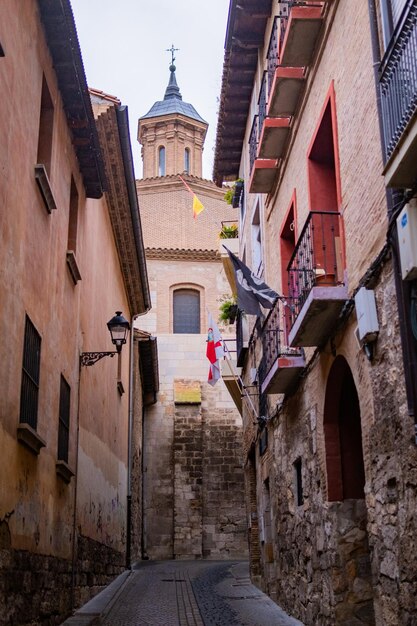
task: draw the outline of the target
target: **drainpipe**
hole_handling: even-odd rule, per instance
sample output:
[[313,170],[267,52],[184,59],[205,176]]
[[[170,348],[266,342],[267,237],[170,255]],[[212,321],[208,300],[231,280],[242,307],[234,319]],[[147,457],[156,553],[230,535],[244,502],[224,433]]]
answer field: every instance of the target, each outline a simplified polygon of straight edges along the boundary
[[142,314],[135,314],[131,320],[131,329],[129,346],[129,394],[128,403],[129,407],[128,420],[128,449],[127,472],[127,526],[126,549],[126,568],[131,570],[131,534],[132,512],[132,465],[133,461],[132,454],[133,413],[133,399],[134,377],[134,321]]
[[[409,193],[399,201],[400,195],[398,191],[386,188],[386,197],[391,230],[387,233],[393,252],[393,266],[399,318],[405,382],[408,410],[408,415],[413,416],[416,432],[416,444],[417,442],[417,426],[416,403],[417,392],[416,388],[417,372],[417,358],[414,339],[411,327],[411,321],[406,311],[410,306],[410,286],[402,279],[399,260],[398,236],[395,219],[409,199]],[[370,22],[374,77],[376,92],[376,99],[382,151],[385,160],[385,139],[383,129],[382,109],[379,86],[379,68],[381,61],[379,43],[377,13],[375,0],[368,0],[368,7]]]
[[78,360],[78,378],[77,411],[76,440],[75,449],[74,488],[73,520],[72,523],[72,554],[71,577],[71,610],[74,611],[75,607],[76,568],[76,547],[77,549],[76,532],[77,506],[78,478],[79,452],[80,414],[81,390],[81,358],[79,355]]
[[141,466],[141,484],[142,506],[142,513],[141,536],[141,556],[142,560],[148,560],[149,558],[147,551],[146,541],[147,533],[147,520],[145,510],[145,474],[144,476],[145,462],[144,454],[145,446],[145,405],[142,408],[142,443]]

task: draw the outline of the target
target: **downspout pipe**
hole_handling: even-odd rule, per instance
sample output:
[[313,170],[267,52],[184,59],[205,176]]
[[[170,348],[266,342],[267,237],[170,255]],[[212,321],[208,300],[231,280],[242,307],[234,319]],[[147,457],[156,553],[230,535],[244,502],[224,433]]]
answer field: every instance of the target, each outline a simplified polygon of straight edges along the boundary
[[[411,321],[407,313],[407,309],[410,305],[410,286],[402,279],[399,261],[399,254],[398,235],[394,218],[402,209],[409,199],[409,193],[398,202],[399,191],[386,188],[386,196],[390,226],[388,235],[393,251],[393,258],[394,276],[400,325],[400,330],[408,411],[409,416],[413,416],[416,430],[416,443],[417,441],[417,417],[416,413],[417,397],[416,383],[417,377],[417,358],[415,344],[411,327]],[[381,61],[378,30],[376,0],[368,0],[374,76],[378,117],[383,160],[385,161],[386,151],[381,101],[379,85],[379,69]]]

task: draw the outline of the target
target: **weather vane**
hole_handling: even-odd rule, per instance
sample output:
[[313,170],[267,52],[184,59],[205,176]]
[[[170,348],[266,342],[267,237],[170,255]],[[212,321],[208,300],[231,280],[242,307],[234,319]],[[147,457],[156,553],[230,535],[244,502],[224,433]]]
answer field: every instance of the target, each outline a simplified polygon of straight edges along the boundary
[[166,49],[167,52],[171,52],[172,58],[171,64],[173,65],[174,64],[175,58],[174,53],[177,51],[179,51],[179,49],[175,48],[173,43],[170,49]]

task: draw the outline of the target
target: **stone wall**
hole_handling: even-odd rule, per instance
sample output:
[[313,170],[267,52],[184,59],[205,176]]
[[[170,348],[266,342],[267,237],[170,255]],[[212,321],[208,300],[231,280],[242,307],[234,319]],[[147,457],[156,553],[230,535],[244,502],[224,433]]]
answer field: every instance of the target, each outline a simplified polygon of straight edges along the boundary
[[236,426],[233,411],[209,409],[201,410],[200,405],[176,405],[174,431],[174,558],[231,558],[240,557],[247,552],[246,523],[243,507],[244,496],[240,433],[240,429]]
[[[0,548],[0,626],[9,626],[13,624],[21,626],[54,626],[62,623],[72,613],[72,606],[79,607],[101,590],[123,571],[125,555],[80,535],[78,539],[78,551],[75,572],[73,572],[72,561],[5,547]],[[73,591],[73,581],[75,581],[75,587]]]
[[203,513],[202,509],[203,497],[203,453],[202,422],[200,404],[194,405],[176,405],[174,419],[174,441],[173,445],[174,463],[174,558],[202,558],[202,535]]
[[[209,398],[209,406],[202,410],[203,426],[203,532],[202,544],[203,548],[203,556],[209,558],[231,558],[240,557],[247,554],[247,532],[244,508],[244,490],[242,452],[242,433],[240,425],[236,423],[235,410],[210,408]],[[207,395],[212,391],[207,387]]]
[[[204,357],[206,340],[204,335],[181,335],[182,350],[178,351],[178,335],[158,337],[158,347],[161,384],[157,404],[146,408],[144,446],[145,462],[144,523],[147,556],[154,559],[171,558],[230,558],[247,553],[246,520],[244,500],[244,483],[241,418],[234,407],[221,380],[213,388],[206,383],[208,362]],[[188,378],[175,378],[175,371],[186,373]]]
[[[386,626],[413,625],[417,617],[415,564],[417,556],[415,547],[416,473],[417,459],[412,418],[407,413],[400,344],[398,339],[399,327],[391,262],[388,258],[373,282],[376,297],[380,331],[371,362],[355,340],[354,331],[357,321],[353,312],[333,341],[334,351],[326,350],[312,361],[308,375],[301,381],[295,394],[285,400],[273,396],[269,397],[271,415],[279,407],[278,413],[269,422],[268,452],[261,457],[259,453],[259,432],[255,434],[256,445],[249,451],[247,477],[247,499],[254,496],[250,486],[249,463],[256,468],[256,511],[252,512],[256,524],[263,513],[262,493],[266,478],[271,486],[271,507],[273,546],[272,562],[263,544],[259,553],[259,528],[251,536],[251,569],[254,580],[282,606],[308,625],[376,624]],[[339,354],[348,361],[359,397],[365,478],[364,498],[329,503],[326,458],[328,450],[323,422],[327,380],[331,367]],[[295,459],[302,459],[303,502],[298,504],[294,464]],[[247,434],[253,430],[247,415],[245,419]],[[256,579],[260,553],[261,557],[261,578]]]

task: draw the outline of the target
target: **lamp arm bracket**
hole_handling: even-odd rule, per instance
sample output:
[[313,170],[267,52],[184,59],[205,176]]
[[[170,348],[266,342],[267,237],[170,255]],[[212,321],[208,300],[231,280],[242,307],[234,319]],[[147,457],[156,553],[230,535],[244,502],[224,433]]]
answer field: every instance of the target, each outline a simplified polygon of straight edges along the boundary
[[105,351],[103,352],[85,352],[81,353],[80,358],[80,366],[91,366],[101,359],[107,356],[112,357],[119,352],[115,351]]

